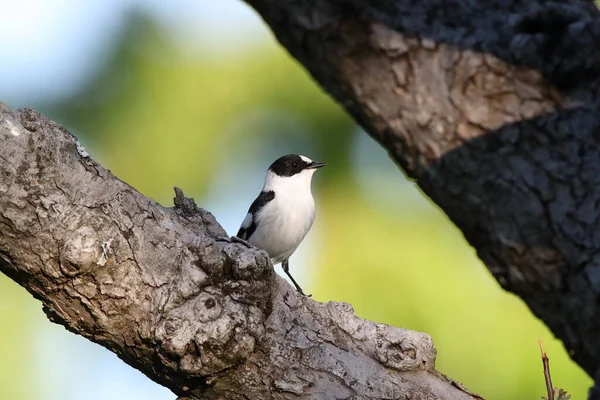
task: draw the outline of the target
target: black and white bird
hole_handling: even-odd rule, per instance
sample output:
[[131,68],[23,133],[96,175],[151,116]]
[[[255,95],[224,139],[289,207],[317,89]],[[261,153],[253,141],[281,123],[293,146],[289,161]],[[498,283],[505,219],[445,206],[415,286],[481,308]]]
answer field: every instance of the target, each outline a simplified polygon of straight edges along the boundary
[[314,172],[326,164],[314,161],[305,156],[294,154],[290,154],[281,157],[271,164],[267,171],[263,189],[251,206],[237,233],[237,237],[260,249],[265,250],[269,255],[273,264],[281,263],[284,271],[289,277],[299,292],[304,295],[303,291],[289,272],[289,259],[302,241],[312,226],[315,216],[315,204],[311,190],[311,183]]

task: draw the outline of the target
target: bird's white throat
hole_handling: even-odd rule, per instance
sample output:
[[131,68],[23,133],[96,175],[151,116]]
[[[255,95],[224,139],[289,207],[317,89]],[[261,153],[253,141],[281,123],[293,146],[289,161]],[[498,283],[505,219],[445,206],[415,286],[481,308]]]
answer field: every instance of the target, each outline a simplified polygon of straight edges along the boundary
[[316,169],[305,169],[299,173],[291,176],[280,176],[269,170],[266,175],[263,191],[273,191],[277,194],[285,193],[302,195],[311,194],[311,181]]

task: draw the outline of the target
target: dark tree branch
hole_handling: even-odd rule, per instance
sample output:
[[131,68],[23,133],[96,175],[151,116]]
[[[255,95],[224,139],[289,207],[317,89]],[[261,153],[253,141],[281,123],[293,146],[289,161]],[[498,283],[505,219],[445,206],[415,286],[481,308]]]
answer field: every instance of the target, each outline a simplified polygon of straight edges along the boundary
[[349,305],[341,303],[320,304],[299,294],[284,280],[276,276],[265,253],[231,240],[210,213],[198,207],[177,188],[174,208],[165,208],[145,197],[93,161],[73,136],[60,126],[31,110],[15,112],[0,104],[0,269],[43,303],[45,313],[52,320],[116,353],[122,360],[171,390],[183,399],[331,399],[338,398],[387,399],[480,399],[434,369],[436,351],[429,335],[358,319]]
[[600,158],[598,93],[600,72],[600,14],[592,3],[576,0],[246,0],[265,20],[280,41],[314,77],[375,138],[461,230],[503,288],[518,294],[564,343],[573,359],[593,378],[600,380],[600,269]]

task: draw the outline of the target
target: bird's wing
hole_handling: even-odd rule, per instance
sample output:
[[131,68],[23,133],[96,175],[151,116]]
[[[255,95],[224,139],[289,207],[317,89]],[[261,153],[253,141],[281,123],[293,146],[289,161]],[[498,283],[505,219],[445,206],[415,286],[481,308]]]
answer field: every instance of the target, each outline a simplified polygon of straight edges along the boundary
[[236,236],[241,239],[247,240],[250,235],[256,228],[255,226],[253,227],[252,232],[250,232],[250,228],[254,225],[254,220],[252,212],[248,212],[240,227],[240,228]]
[[238,232],[236,236],[241,239],[248,240],[255,231],[257,227],[256,223],[255,218],[259,210],[263,208],[268,202],[272,201],[275,197],[275,193],[272,191],[262,191],[252,204],[249,209],[248,213],[242,223]]

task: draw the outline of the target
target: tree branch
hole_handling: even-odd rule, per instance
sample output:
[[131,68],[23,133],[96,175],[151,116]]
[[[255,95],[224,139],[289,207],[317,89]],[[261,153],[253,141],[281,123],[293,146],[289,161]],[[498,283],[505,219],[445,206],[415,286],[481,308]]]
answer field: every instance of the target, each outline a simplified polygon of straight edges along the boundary
[[122,360],[171,390],[183,399],[287,399],[301,397],[315,399],[349,398],[374,399],[480,399],[434,369],[436,350],[428,335],[362,320],[356,316],[349,305],[341,303],[322,304],[297,294],[287,282],[275,275],[266,253],[231,240],[209,212],[199,208],[176,189],[175,208],[165,208],[145,197],[93,161],[77,140],[62,127],[29,109],[15,112],[0,104],[0,269],[42,302],[49,319],[115,352]]
[[343,105],[457,225],[502,286],[522,297],[534,313],[563,341],[573,359],[593,378],[600,381],[600,344],[596,338],[600,328],[600,236],[597,229],[600,210],[600,163],[598,94],[600,71],[600,13],[591,2],[560,0],[430,0],[245,0],[263,17],[283,46],[306,67],[318,83]]

